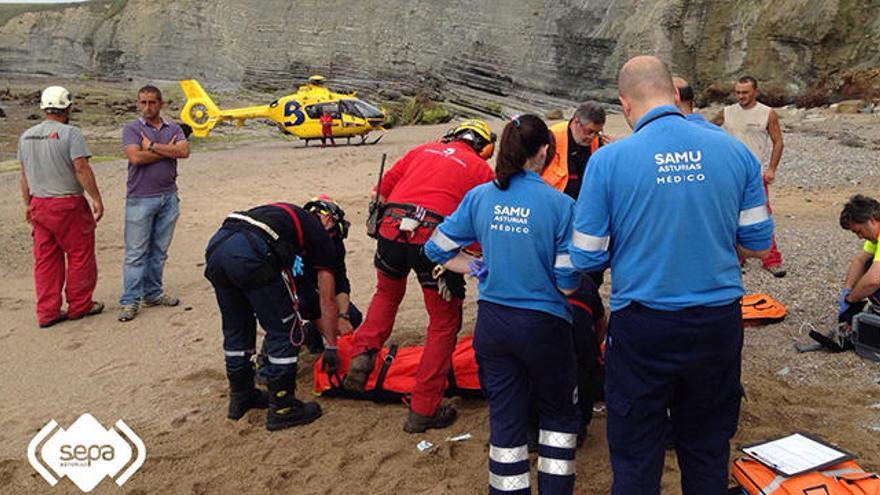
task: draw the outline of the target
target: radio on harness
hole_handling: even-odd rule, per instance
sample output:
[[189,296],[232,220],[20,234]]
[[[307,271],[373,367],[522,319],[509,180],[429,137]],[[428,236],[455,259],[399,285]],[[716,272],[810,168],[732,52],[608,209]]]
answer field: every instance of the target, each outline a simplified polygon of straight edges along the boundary
[[380,194],[382,177],[384,173],[384,168],[386,161],[386,155],[384,152],[382,156],[378,178],[374,198],[369,205],[368,216],[366,225],[367,235],[374,239],[378,238],[379,225],[384,212],[384,207],[379,200]]

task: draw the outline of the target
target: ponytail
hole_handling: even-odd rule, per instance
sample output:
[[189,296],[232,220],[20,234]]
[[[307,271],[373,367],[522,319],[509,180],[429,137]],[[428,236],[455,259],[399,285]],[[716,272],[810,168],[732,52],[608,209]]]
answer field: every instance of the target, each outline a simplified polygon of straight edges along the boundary
[[496,177],[494,183],[500,190],[506,190],[509,186],[510,181],[513,176],[523,171],[529,158],[537,154],[542,146],[550,144],[550,133],[548,128],[541,118],[532,114],[527,114],[520,116],[514,117],[504,128],[500,141],[500,147],[496,161],[495,173]]

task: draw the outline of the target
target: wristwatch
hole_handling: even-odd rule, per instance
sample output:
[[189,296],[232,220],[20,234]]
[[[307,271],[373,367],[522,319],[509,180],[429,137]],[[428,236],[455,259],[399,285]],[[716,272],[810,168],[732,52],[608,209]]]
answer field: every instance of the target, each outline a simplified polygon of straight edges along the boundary
[[340,312],[337,315],[337,317],[342,319],[349,320],[350,320],[348,313]]
[[151,141],[147,149],[147,150],[152,152],[154,149],[154,145],[155,143]]

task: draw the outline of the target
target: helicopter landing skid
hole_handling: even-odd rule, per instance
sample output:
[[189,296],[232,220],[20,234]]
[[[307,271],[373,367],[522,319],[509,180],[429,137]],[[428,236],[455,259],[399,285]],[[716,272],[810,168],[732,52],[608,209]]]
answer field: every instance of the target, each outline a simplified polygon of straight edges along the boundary
[[376,138],[372,140],[368,140],[368,138],[369,134],[365,134],[361,136],[361,142],[359,143],[354,144],[356,145],[373,145],[378,143],[384,136],[384,132],[382,132]]
[[[352,143],[352,136],[347,136],[346,141],[345,146],[351,146],[372,145],[376,144],[385,136],[384,132],[380,134],[374,139],[368,140],[369,133],[358,136],[354,136],[360,138],[360,140]],[[304,147],[309,147],[309,143],[312,141],[320,141],[320,138],[311,138],[309,139],[303,139],[304,143]],[[344,145],[340,143],[333,146],[341,146]],[[336,138],[336,142],[337,141],[342,138]]]

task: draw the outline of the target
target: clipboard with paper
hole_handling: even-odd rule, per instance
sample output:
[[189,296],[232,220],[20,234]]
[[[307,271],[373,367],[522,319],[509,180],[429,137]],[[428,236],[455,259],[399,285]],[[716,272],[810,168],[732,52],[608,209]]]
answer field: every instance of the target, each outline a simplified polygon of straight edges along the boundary
[[787,477],[795,476],[803,473],[821,469],[848,460],[854,459],[855,456],[808,434],[798,432],[775,439],[741,447],[739,450],[765,465],[778,474]]

